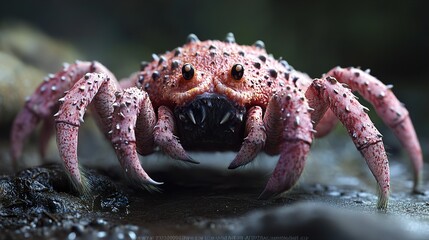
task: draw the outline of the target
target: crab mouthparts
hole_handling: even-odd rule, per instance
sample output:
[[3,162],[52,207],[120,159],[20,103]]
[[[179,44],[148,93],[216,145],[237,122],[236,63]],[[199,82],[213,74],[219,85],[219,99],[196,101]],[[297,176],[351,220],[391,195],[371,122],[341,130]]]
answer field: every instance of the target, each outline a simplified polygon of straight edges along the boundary
[[244,122],[246,118],[246,107],[239,106],[228,99],[225,96],[213,93],[203,93],[190,102],[182,106],[178,106],[174,109],[174,113],[177,130],[177,134],[182,145],[187,150],[238,150],[242,143],[244,136]]

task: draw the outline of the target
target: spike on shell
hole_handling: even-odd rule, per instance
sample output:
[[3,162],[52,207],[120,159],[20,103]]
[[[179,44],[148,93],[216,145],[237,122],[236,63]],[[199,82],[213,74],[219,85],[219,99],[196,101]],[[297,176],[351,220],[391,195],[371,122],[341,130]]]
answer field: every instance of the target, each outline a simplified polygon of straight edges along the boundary
[[229,43],[233,43],[237,42],[235,40],[234,34],[231,32],[227,33],[227,34],[225,38],[225,42]]
[[186,43],[197,42],[199,42],[200,41],[196,35],[192,33],[190,34],[189,34],[187,38]]

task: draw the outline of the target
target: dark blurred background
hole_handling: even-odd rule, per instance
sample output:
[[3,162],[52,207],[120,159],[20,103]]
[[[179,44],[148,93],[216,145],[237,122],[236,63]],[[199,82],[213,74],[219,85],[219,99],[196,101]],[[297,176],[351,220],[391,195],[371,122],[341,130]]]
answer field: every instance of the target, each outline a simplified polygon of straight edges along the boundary
[[[161,53],[183,44],[188,33],[195,33],[201,40],[210,39],[223,39],[227,32],[233,32],[239,44],[252,44],[259,39],[264,41],[268,52],[272,53],[276,58],[282,56],[295,68],[317,77],[335,66],[360,66],[365,69],[370,68],[372,74],[384,82],[395,85],[394,90],[398,97],[408,108],[414,121],[424,149],[428,148],[429,131],[427,113],[429,109],[429,21],[427,3],[423,1],[343,1],[337,0],[321,1],[168,1],[22,1],[7,1],[0,4],[0,23],[24,22],[52,37],[71,44],[81,52],[84,59],[97,60],[105,64],[120,78],[138,69],[140,60],[149,60],[152,52]],[[384,128],[372,111],[371,115],[379,128]],[[391,140],[387,132],[386,143],[396,146],[395,140]],[[60,68],[60,62],[49,72]]]

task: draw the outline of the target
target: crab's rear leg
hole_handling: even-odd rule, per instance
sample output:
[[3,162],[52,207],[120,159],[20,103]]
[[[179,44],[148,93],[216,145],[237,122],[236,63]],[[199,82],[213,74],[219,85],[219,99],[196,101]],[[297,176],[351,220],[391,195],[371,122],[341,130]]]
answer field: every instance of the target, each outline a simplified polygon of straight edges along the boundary
[[[90,72],[97,68],[98,63],[83,62],[77,61],[72,65],[64,64],[64,68],[56,74],[51,74],[46,77],[44,81],[27,100],[23,108],[16,117],[12,126],[10,138],[11,143],[11,147],[10,151],[12,160],[15,166],[22,153],[24,142],[37,126],[39,122],[45,120],[52,121],[52,115],[58,107],[58,99],[64,96],[64,92],[69,90],[86,72]],[[41,140],[41,148],[44,148],[44,146],[49,139],[49,134],[46,134]],[[41,149],[42,154],[45,149]]]
[[356,68],[348,68],[346,69],[338,67],[328,72],[328,75],[335,77],[338,81],[348,84],[352,90],[356,91],[374,106],[377,113],[381,117],[385,124],[389,126],[397,137],[406,150],[412,162],[414,174],[414,191],[419,192],[418,189],[421,183],[422,177],[423,162],[422,151],[415,131],[407,109],[399,101],[391,90],[392,86],[390,85],[387,86],[368,73]]
[[366,108],[360,104],[350,90],[339,83],[335,78],[329,76],[323,79],[316,79],[308,89],[306,95],[311,107],[315,109],[312,115],[312,118],[316,126],[329,107],[346,128],[354,143],[365,159],[379,186],[380,194],[377,206],[380,209],[386,209],[390,190],[390,177],[388,160],[382,140],[382,136],[375,127],[365,112]]

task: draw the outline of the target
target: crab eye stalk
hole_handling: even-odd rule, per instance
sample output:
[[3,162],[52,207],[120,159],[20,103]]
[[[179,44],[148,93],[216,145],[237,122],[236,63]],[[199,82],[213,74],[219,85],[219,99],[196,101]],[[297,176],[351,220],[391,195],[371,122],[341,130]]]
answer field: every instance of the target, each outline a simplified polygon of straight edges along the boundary
[[244,72],[244,68],[243,65],[239,64],[235,64],[235,66],[234,64],[231,70],[231,76],[236,80],[240,80],[243,76]]
[[182,70],[182,75],[185,80],[189,80],[193,78],[195,72],[194,68],[191,64],[187,63],[183,65]]

